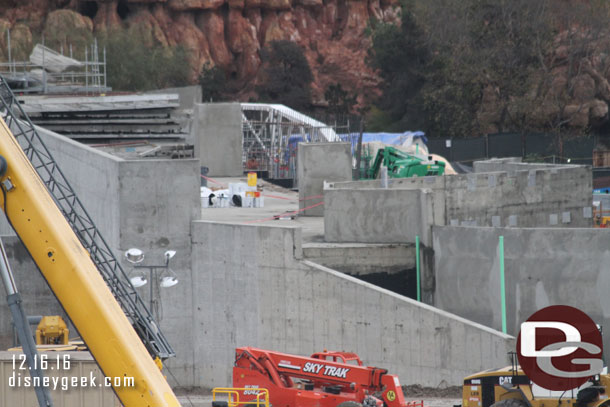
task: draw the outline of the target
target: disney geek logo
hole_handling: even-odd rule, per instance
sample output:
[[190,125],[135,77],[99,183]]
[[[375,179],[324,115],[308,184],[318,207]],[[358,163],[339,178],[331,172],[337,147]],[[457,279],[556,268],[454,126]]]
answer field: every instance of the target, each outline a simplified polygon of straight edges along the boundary
[[526,322],[522,323],[517,342],[517,352],[520,365],[526,375],[536,384],[548,390],[568,390],[578,387],[587,381],[590,377],[600,373],[603,368],[602,354],[603,348],[601,334],[597,326],[587,314],[573,307],[561,305],[557,305],[544,308],[533,314]]

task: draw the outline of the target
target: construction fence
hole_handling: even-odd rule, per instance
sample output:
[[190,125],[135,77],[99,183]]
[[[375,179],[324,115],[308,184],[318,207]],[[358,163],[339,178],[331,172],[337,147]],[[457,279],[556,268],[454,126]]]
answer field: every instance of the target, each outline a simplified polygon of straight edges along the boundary
[[552,134],[539,134],[497,133],[476,138],[462,139],[429,139],[428,144],[430,152],[441,155],[453,162],[458,162],[470,165],[473,161],[492,158],[521,157],[526,161],[542,161],[552,163],[571,163],[593,165],[593,151],[597,143],[597,138],[593,136],[567,139],[560,139]]

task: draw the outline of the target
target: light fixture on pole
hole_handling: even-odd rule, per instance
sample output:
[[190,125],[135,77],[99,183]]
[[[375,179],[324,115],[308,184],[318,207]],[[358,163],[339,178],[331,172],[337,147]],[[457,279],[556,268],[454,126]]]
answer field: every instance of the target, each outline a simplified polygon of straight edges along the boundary
[[[137,248],[130,248],[125,252],[125,256],[127,261],[135,265],[141,263],[144,259],[144,255],[143,251]],[[129,279],[132,285],[136,288],[142,287],[147,284],[147,280],[145,274],[134,269],[129,275]]]
[[177,284],[178,280],[176,275],[174,271],[169,267],[169,263],[170,259],[174,257],[177,251],[171,250],[167,250],[164,255],[166,260],[166,267],[165,271],[161,274],[160,283],[161,288],[168,288],[173,286]]
[[[158,280],[160,288],[167,288],[175,286],[178,282],[177,274],[169,267],[170,260],[176,255],[176,250],[167,250],[164,254],[165,261],[163,265],[146,265],[140,264],[144,259],[144,254],[142,250],[135,248],[131,248],[125,252],[125,256],[128,261],[133,264],[133,269],[129,276],[129,280],[134,288],[139,288],[145,285],[150,281],[150,309],[153,313],[155,304],[153,288],[154,289],[155,272],[158,268],[162,270]],[[148,269],[148,280],[145,272],[142,269]]]

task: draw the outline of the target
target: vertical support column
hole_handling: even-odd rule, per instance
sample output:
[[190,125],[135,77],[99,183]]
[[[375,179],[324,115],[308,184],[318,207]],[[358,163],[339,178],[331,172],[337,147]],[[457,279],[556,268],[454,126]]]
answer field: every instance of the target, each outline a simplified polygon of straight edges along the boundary
[[505,281],[504,256],[504,237],[499,235],[499,241],[498,245],[499,255],[500,277],[501,303],[502,332],[506,334],[507,332],[506,309]]
[[421,274],[420,267],[420,239],[418,234],[416,237],[415,243],[416,247],[415,246],[416,254],[416,281],[417,297],[417,301],[421,303],[421,281],[420,272]]

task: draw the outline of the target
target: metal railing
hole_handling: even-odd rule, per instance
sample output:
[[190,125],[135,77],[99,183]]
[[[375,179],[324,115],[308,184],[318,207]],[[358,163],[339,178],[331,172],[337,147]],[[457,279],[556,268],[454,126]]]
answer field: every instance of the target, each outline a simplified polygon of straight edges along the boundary
[[[212,392],[213,397],[213,401],[217,401],[215,397],[219,394],[226,394],[228,398],[228,407],[236,407],[247,404],[254,404],[258,407],[269,407],[269,391],[265,388],[220,388],[214,388]],[[240,401],[240,393],[246,394],[244,392],[251,392],[256,394],[256,400]]]

